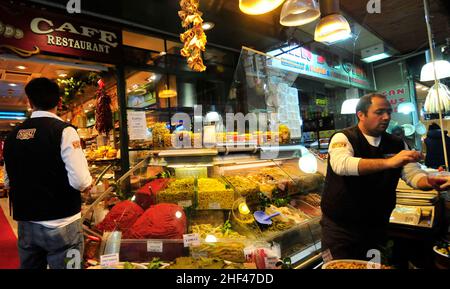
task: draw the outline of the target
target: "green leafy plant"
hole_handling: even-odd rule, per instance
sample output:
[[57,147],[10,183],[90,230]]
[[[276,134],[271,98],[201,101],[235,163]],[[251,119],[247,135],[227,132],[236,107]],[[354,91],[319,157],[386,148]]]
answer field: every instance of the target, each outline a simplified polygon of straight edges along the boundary
[[148,269],[159,269],[161,267],[162,263],[163,262],[159,259],[161,258],[153,258],[151,262],[149,262],[149,264],[147,266]]

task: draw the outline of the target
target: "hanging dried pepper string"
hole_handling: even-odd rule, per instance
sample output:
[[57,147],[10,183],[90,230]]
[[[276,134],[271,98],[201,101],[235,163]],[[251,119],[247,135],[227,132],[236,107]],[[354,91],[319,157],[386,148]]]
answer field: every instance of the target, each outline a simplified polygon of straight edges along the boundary
[[201,57],[201,52],[205,51],[205,47],[207,42],[206,35],[203,30],[202,25],[203,25],[202,12],[199,11],[199,0],[181,0],[180,5],[182,10],[178,12],[178,14],[182,21],[182,27],[186,29],[185,33],[180,34],[180,40],[185,44],[180,54],[187,59],[188,66],[195,71],[201,72],[206,70],[206,68]]

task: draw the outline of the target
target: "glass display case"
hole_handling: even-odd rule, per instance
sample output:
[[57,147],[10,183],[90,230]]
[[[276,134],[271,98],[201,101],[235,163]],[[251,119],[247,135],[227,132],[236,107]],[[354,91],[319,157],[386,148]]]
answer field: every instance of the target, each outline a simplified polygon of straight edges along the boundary
[[[320,204],[313,196],[320,196],[324,179],[321,174],[304,174],[298,166],[303,148],[299,146],[293,146],[275,159],[263,159],[260,149],[256,153],[238,152],[227,155],[211,149],[197,150],[194,156],[190,150],[177,150],[159,151],[136,158],[137,164],[97,198],[83,214],[83,221],[87,242],[86,260],[99,260],[100,255],[119,253],[121,261],[147,263],[158,258],[166,262],[179,262],[181,257],[190,258],[214,258],[255,268],[274,268],[282,264],[300,268],[307,265],[320,255]],[[269,223],[258,220],[257,211],[266,215],[276,214]]]

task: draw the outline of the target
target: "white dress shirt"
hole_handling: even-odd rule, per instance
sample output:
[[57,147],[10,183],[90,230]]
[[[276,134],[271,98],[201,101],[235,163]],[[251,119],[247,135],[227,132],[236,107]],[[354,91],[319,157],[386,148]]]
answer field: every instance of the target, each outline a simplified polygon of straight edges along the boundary
[[[337,175],[344,176],[359,176],[359,162],[362,158],[355,157],[353,148],[347,137],[342,133],[337,133],[331,140],[329,146],[330,163],[333,170]],[[417,189],[417,182],[423,177],[427,176],[426,172],[422,170],[418,163],[409,163],[402,168],[402,179],[409,185]],[[374,137],[364,134],[363,135],[371,146],[379,147],[381,141],[381,137]],[[405,150],[409,150],[409,149],[405,142]]]
[[[80,141],[77,131],[72,127],[68,127],[63,130],[61,145],[61,156],[66,168],[70,185],[77,190],[82,191],[89,187],[92,182],[92,178],[90,174],[88,164],[82,148],[74,145],[74,144]],[[55,220],[47,221],[33,222],[51,228],[59,228],[68,225],[81,218],[81,213],[77,213],[76,215],[65,218]],[[61,120],[57,115],[46,111],[36,111],[32,113],[31,118],[47,117],[54,118]],[[9,180],[6,171],[6,167],[5,165],[4,180],[5,186],[9,188]]]

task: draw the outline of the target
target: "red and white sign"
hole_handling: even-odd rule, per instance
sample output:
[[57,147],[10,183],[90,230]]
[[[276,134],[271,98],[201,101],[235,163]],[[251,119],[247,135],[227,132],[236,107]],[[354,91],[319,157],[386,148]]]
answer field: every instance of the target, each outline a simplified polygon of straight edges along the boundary
[[81,20],[70,16],[64,12],[57,14],[42,10],[33,9],[26,7],[17,6],[13,7],[4,4],[0,4],[0,48],[12,51],[24,57],[30,56],[41,52],[46,52],[78,57],[93,60],[100,62],[114,63],[121,58],[121,46],[122,42],[120,30],[101,25],[88,21]]

